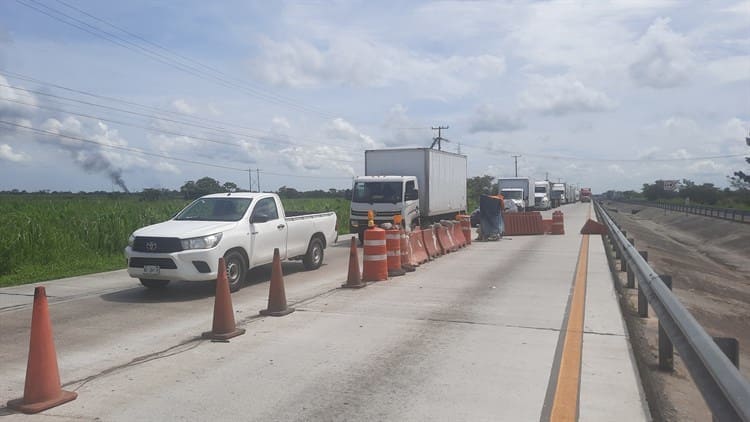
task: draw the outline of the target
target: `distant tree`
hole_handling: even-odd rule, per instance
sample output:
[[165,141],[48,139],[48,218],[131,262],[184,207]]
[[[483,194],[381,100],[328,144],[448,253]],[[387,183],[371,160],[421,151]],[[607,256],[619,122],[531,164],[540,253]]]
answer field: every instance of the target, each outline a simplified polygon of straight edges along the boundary
[[194,182],[192,181],[188,181],[179,189],[185,199],[194,199],[207,194],[226,192],[226,191],[219,181],[209,177],[204,177]]
[[[734,172],[734,176],[729,176],[730,184],[731,186],[737,189],[750,189],[750,173],[746,173],[741,170]],[[746,144],[750,147],[750,135],[746,139]],[[745,157],[745,161],[750,164],[750,157]]]
[[236,183],[230,182],[225,182],[222,186],[223,191],[226,192],[233,192],[238,191],[238,187]]
[[300,193],[296,189],[287,187],[288,186],[283,186],[279,188],[277,193],[280,197],[285,198],[298,198],[301,196]]

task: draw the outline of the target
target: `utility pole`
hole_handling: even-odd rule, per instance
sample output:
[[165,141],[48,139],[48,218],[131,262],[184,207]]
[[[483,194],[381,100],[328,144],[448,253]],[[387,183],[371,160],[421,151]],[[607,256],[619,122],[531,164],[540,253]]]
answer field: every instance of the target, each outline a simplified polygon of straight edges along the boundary
[[438,136],[435,138],[433,138],[433,142],[430,148],[434,148],[437,143],[438,146],[438,150],[441,150],[441,141],[444,140],[449,141],[441,136],[441,131],[444,129],[449,129],[449,126],[439,126],[437,127],[431,127],[432,130],[438,130]]
[[260,179],[260,169],[258,168],[256,168],[256,178],[258,187],[258,191],[259,193],[261,192]]
[[513,158],[514,156],[515,168],[515,177],[518,177],[518,174],[517,159],[522,156],[520,155],[512,155]]
[[249,192],[252,192],[252,169],[250,168],[248,169],[249,183]]

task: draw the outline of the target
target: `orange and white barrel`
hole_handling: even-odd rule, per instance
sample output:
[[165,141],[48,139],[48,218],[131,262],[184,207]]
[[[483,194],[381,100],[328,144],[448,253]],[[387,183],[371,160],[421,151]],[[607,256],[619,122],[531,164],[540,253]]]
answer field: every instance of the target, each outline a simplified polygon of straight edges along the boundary
[[400,244],[401,238],[399,229],[386,229],[385,232],[387,255],[387,271],[389,277],[403,275],[406,273],[401,266],[401,249]]
[[363,273],[362,277],[363,281],[378,281],[387,280],[388,276],[387,248],[386,243],[386,231],[376,227],[365,230],[363,245],[364,252],[363,257]]

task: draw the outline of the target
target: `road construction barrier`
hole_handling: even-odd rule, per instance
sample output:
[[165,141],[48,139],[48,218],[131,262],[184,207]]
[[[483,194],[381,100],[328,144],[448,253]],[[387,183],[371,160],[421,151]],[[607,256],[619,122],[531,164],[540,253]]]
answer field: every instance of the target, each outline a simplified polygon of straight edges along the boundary
[[535,211],[533,212],[503,213],[503,215],[505,230],[503,235],[539,235],[544,234],[543,220],[540,212]]
[[421,229],[416,229],[408,233],[409,248],[411,253],[411,259],[410,263],[413,265],[420,265],[424,263],[429,261],[429,257],[423,239],[423,235]]
[[551,234],[556,235],[565,235],[564,226],[564,217],[562,211],[554,211],[552,217],[552,221]]
[[471,245],[472,239],[472,233],[471,224],[469,219],[464,219],[460,221],[460,223],[465,240],[466,242],[466,246]]
[[461,225],[459,221],[451,221],[452,232],[452,236],[455,243],[458,248],[462,248],[466,246],[466,241]]
[[356,238],[352,236],[350,243],[350,256],[348,268],[348,275],[346,283],[340,287],[347,288],[361,288],[366,286],[366,284],[362,282],[361,274],[359,268],[359,260],[357,250],[356,242]]
[[278,248],[274,248],[271,277],[269,289],[268,308],[260,311],[260,314],[266,316],[285,316],[295,311],[295,309],[287,306],[280,256]]
[[385,230],[375,227],[365,230],[363,245],[364,254],[363,259],[363,273],[362,277],[364,281],[377,281],[386,280],[388,276],[387,249],[386,245]]
[[409,272],[415,271],[417,264],[413,264],[411,256],[412,254],[410,247],[409,239],[408,235],[404,229],[400,227],[400,240],[401,262],[401,266],[404,271]]
[[437,232],[434,226],[429,226],[428,228],[421,230],[423,237],[424,244],[429,258],[434,259],[438,257],[443,254],[442,250],[439,245],[437,238]]
[[437,240],[442,254],[446,254],[452,252],[452,243],[449,237],[447,228],[440,223],[436,223],[433,227],[434,227]]
[[405,272],[401,265],[400,233],[398,229],[390,228],[392,229],[385,229],[388,276],[391,277],[404,275]]
[[202,337],[214,340],[225,341],[229,339],[245,333],[245,329],[238,329],[235,323],[234,314],[229,286],[227,277],[226,266],[224,257],[218,259],[218,272],[216,284],[214,310],[212,327],[211,331],[202,333]]
[[543,229],[545,234],[552,234],[552,219],[543,219],[542,221],[543,225]]
[[73,400],[77,398],[77,393],[63,390],[61,386],[56,354],[53,338],[45,287],[35,287],[31,324],[31,330],[24,393],[23,398],[12,400],[7,403],[9,408],[29,414],[37,413]]

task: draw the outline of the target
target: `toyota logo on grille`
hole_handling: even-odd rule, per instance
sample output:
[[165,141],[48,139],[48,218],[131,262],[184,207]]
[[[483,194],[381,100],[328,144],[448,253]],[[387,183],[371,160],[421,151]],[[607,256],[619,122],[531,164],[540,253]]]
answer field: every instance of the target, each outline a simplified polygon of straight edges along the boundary
[[145,246],[147,251],[152,251],[152,252],[157,250],[157,243],[153,241],[150,241],[145,244]]

